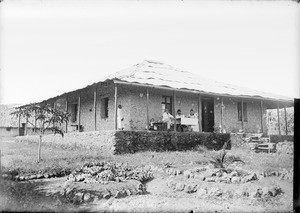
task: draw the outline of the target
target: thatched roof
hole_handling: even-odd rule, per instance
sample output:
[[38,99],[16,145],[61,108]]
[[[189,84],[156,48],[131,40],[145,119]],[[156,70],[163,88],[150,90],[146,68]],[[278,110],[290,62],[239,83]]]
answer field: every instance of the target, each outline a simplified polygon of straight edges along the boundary
[[118,72],[112,75],[108,76],[107,80],[113,80],[116,82],[122,82],[142,84],[164,87],[186,90],[189,90],[201,93],[216,95],[232,96],[243,97],[282,101],[287,102],[293,102],[293,99],[288,97],[283,96],[259,91],[217,81],[206,78],[187,71],[183,71],[175,68],[172,66],[162,63],[163,62],[149,61],[146,60],[141,63],[135,65],[127,69]]

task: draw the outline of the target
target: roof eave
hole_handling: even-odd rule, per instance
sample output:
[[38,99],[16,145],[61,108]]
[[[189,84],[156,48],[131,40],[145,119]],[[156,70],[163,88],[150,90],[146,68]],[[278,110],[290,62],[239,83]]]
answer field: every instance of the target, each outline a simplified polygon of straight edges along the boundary
[[187,92],[189,93],[206,95],[219,96],[237,98],[254,99],[259,100],[274,101],[289,104],[287,105],[294,104],[294,102],[293,100],[289,100],[277,99],[269,98],[258,96],[238,95],[234,95],[222,93],[205,92],[205,91],[194,90],[185,88],[186,89],[180,88],[175,88],[168,86],[157,85],[149,84],[144,84],[136,82],[128,82],[123,80],[117,79],[112,79],[112,81],[116,84],[122,84],[138,86],[151,87],[151,88],[164,89],[175,91]]

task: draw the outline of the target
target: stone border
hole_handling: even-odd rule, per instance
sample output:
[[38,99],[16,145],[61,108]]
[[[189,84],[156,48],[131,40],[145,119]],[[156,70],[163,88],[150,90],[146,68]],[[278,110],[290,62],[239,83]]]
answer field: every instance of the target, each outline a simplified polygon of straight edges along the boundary
[[63,171],[59,172],[56,172],[40,174],[22,175],[18,175],[14,176],[6,173],[2,174],[2,178],[7,180],[20,181],[24,181],[40,179],[48,178],[63,177],[68,175],[72,172],[68,171]]

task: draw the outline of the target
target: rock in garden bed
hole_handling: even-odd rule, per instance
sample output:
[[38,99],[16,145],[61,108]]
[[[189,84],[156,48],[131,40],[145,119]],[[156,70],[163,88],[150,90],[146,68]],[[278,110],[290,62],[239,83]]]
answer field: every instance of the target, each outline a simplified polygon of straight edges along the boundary
[[205,167],[197,168],[196,168],[183,171],[183,174],[185,178],[192,179],[190,178],[208,182],[217,182],[234,183],[232,184],[241,183],[246,183],[246,182],[258,180],[261,176],[253,172],[244,170],[244,169],[239,168],[231,169],[221,169]]
[[131,167],[126,164],[116,164],[108,162],[99,162],[95,163],[88,163],[84,165],[79,169],[77,169],[68,176],[68,180],[73,182],[96,183],[107,184],[110,182],[124,182],[128,180],[137,180],[143,183],[148,181],[153,178],[153,174],[151,170],[143,167],[139,168],[135,168]]
[[68,176],[65,186],[65,194],[68,199],[75,203],[89,202],[95,199],[107,199],[111,197],[120,198],[132,195],[141,194],[146,194],[146,189],[144,183],[145,183],[153,178],[153,174],[150,167],[145,167],[135,168],[131,167],[126,164],[118,164],[107,162],[97,162],[93,163],[88,163],[84,165],[79,169],[77,169]]
[[20,181],[24,181],[40,179],[47,178],[62,177],[70,174],[71,172],[68,170],[64,170],[62,171],[47,173],[30,174],[14,175],[10,174],[10,172],[3,174],[2,173],[2,178],[8,180]]
[[293,181],[293,176],[294,172],[293,168],[289,169],[290,170],[283,168],[285,169],[280,169],[275,171],[267,170],[268,171],[263,171],[261,174],[261,176],[266,177],[270,177],[275,176],[279,177],[280,180],[284,180]]
[[195,179],[191,179],[184,181],[184,178],[173,176],[175,177],[170,177],[166,180],[166,184],[168,188],[175,192],[194,193],[197,198],[206,199],[206,198],[225,199],[230,199],[237,198],[235,199],[244,198],[251,198],[255,199],[262,198],[270,198],[275,197],[283,193],[282,189],[278,186],[269,185],[252,183],[248,182],[249,183],[242,183],[240,177],[234,176],[233,181],[234,183],[236,179],[240,184],[236,185],[234,188],[227,183],[217,182],[219,183],[213,182],[208,182],[198,181]]
[[247,183],[245,182],[255,181],[259,180],[265,177],[276,176],[282,180],[293,180],[293,169],[281,169],[274,171],[263,171],[265,172],[250,171],[246,170],[241,167],[228,167],[227,169],[213,168],[209,166],[202,166],[184,170],[174,168],[170,168],[164,171],[171,177],[174,176],[182,176],[188,179],[194,179],[202,181],[211,182],[221,182],[234,184]]
[[95,200],[108,199],[112,197],[115,198],[121,198],[133,195],[139,195],[147,193],[145,187],[140,181],[134,180],[129,180],[125,182],[114,183],[116,182],[110,182],[106,184],[93,183],[75,182],[67,181],[64,187],[64,194],[68,200],[70,200],[72,203],[79,204],[87,202],[92,202]]

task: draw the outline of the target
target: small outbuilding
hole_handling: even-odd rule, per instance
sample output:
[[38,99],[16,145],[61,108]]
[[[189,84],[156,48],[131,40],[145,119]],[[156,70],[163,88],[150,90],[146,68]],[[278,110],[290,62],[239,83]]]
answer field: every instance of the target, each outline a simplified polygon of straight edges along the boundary
[[32,127],[27,127],[30,129],[26,129],[26,119],[23,118],[17,119],[10,114],[11,113],[15,110],[15,107],[21,106],[17,104],[10,104],[8,105],[0,105],[0,136],[3,137],[7,137],[22,136],[25,134],[25,130],[31,132],[33,131]]

